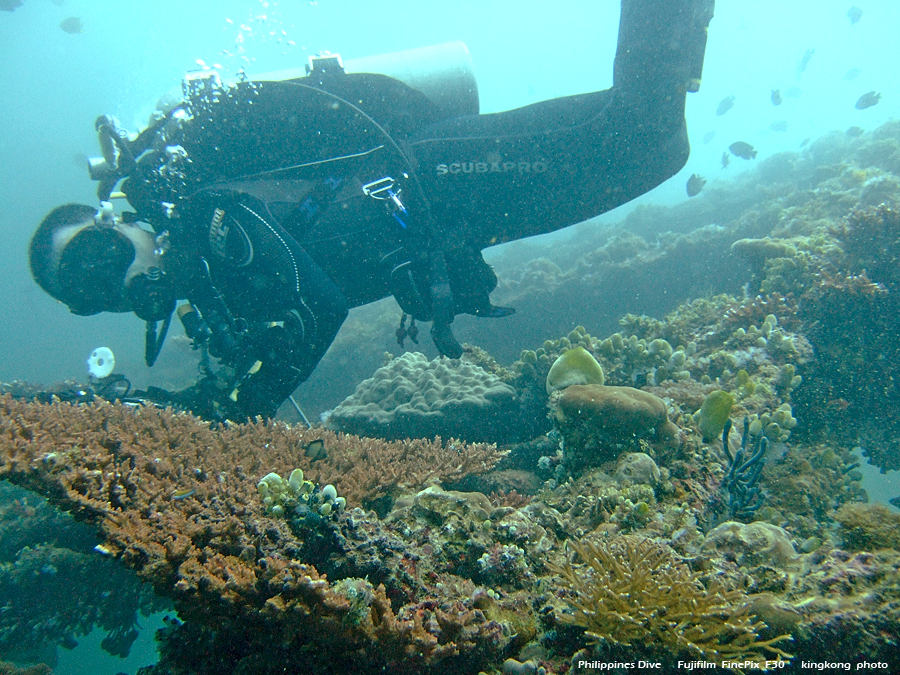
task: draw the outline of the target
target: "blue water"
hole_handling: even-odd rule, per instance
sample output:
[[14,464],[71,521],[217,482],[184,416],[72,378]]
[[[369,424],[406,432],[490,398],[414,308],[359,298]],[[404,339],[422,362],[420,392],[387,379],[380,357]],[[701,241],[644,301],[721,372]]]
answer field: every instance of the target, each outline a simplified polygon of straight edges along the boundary
[[[136,385],[153,383],[142,363],[142,323],[132,316],[74,317],[31,282],[24,253],[34,227],[51,208],[66,201],[96,202],[95,185],[87,177],[81,158],[98,154],[92,122],[102,113],[115,114],[129,129],[142,125],[158,96],[178,85],[185,71],[219,64],[224,75],[302,66],[310,55],[325,49],[352,58],[457,40],[465,41],[471,51],[484,112],[499,111],[558,96],[609,87],[618,19],[618,3],[608,0],[538,2],[514,0],[440,2],[401,0],[386,5],[349,0],[189,3],[177,0],[123,2],[26,0],[15,12],[0,12],[0,54],[4,72],[0,103],[5,120],[0,129],[0,230],[5,236],[0,258],[7,280],[0,291],[0,308],[6,329],[0,333],[0,381],[21,378],[44,382],[85,376],[87,355],[100,344],[111,347]],[[871,130],[896,112],[900,88],[890,68],[900,60],[894,28],[900,24],[900,4],[889,0],[865,2],[861,20],[853,26],[846,14],[851,2],[828,0],[761,1],[719,0],[711,28],[702,91],[689,97],[687,116],[694,151],[685,170],[641,200],[668,204],[686,199],[684,184],[691,172],[725,181],[750,165],[734,158],[727,172],[719,169],[722,150],[737,139],[754,144],[760,159],[830,131],[857,125]],[[862,112],[853,107],[859,95],[873,89],[883,92],[882,103]],[[798,87],[802,94],[774,108],[770,101],[771,89]],[[83,19],[83,34],[66,34],[58,24],[69,15]],[[723,117],[714,115],[720,99],[735,95],[735,106]],[[815,50],[804,73],[797,77],[798,63],[809,48]],[[771,123],[786,121],[786,132],[771,131]],[[844,80],[852,67],[861,70],[856,80]],[[715,131],[713,141],[703,145],[703,135]],[[604,217],[620,219],[627,207]]]

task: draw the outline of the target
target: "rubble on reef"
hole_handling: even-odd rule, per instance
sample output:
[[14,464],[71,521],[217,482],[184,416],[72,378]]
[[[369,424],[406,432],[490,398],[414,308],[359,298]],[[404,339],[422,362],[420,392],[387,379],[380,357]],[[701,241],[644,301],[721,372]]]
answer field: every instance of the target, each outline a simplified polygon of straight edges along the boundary
[[[405,392],[425,370],[431,402],[454,400],[452,378],[460,376],[479,406],[493,388],[502,395],[506,445],[419,438],[377,439],[261,421],[214,426],[179,411],[53,398],[0,397],[0,477],[40,494],[98,532],[97,559],[131,568],[179,613],[158,634],[162,657],[142,675],[250,675],[274,673],[579,673],[578,661],[660,663],[659,673],[683,672],[678,660],[780,659],[779,672],[802,672],[803,660],[895,663],[900,630],[900,554],[896,512],[865,502],[859,454],[884,470],[900,467],[899,333],[900,247],[898,123],[848,141],[838,156],[818,141],[801,157],[777,156],[764,161],[755,175],[762,186],[729,198],[713,183],[665,222],[694,222],[691,233],[642,238],[662,221],[656,208],[626,218],[629,227],[598,249],[564,260],[531,264],[512,290],[548,305],[583,307],[581,323],[522,351],[516,362],[503,367],[486,350],[467,346],[464,372],[444,372],[459,365],[409,356],[396,360]],[[565,299],[597,297],[609,278],[639,294],[675,297],[682,269],[676,257],[698,249],[722,264],[723,283],[691,287],[656,317],[619,313],[619,326],[591,335],[596,308]],[[470,410],[443,424],[464,431]],[[714,212],[728,215],[713,229],[701,215]],[[375,378],[388,390],[392,376]]]

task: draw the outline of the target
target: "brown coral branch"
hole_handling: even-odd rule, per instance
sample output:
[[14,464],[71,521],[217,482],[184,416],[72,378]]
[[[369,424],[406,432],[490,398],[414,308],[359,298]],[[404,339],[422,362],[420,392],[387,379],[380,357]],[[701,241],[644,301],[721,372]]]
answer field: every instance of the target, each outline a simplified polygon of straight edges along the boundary
[[584,565],[575,566],[571,560],[555,570],[571,594],[567,601],[575,613],[559,617],[562,622],[582,626],[591,640],[629,646],[639,643],[649,647],[660,644],[675,653],[685,652],[702,658],[734,661],[763,660],[762,651],[768,651],[786,659],[791,657],[775,645],[791,637],[786,635],[763,641],[758,639],[758,633],[765,625],[751,616],[748,597],[740,590],[729,588],[715,578],[703,585],[699,574],[677,561],[671,549],[647,539],[623,536],[601,541],[571,542],[571,546]]
[[[458,655],[496,652],[500,627],[464,606],[412,604],[393,610],[382,587],[361,611],[312,565],[293,559],[302,548],[304,533],[294,533],[285,521],[267,517],[255,485],[270,470],[287,474],[299,465],[319,482],[333,482],[350,503],[405,485],[418,486],[427,480],[455,478],[490,467],[503,455],[490,445],[434,441],[386,442],[316,430],[302,430],[275,423],[235,424],[216,429],[189,415],[153,408],[133,408],[104,402],[87,405],[29,403],[0,396],[0,477],[47,496],[52,503],[97,526],[104,540],[98,551],[118,558],[163,594],[174,599],[181,616],[221,632],[232,631],[235,643],[264,652],[267,644],[312,644],[343,654],[348,647],[364,652],[373,664],[385,662],[384,645],[392,644],[391,658],[411,672]],[[303,448],[313,438],[323,438],[330,456],[310,467]]]

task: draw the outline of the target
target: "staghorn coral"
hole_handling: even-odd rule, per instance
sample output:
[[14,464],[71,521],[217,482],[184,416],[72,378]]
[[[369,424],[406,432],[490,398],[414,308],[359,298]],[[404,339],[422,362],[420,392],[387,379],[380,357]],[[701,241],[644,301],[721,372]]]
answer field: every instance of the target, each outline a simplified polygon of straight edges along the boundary
[[626,535],[596,542],[586,540],[580,543],[572,542],[572,547],[585,566],[575,567],[570,559],[556,571],[572,595],[566,599],[574,613],[560,616],[562,622],[583,627],[591,641],[629,646],[663,647],[673,655],[695,656],[708,660],[765,660],[764,652],[775,654],[779,660],[791,657],[775,645],[791,638],[786,635],[760,641],[758,634],[765,625],[750,614],[748,597],[741,590],[730,588],[714,577],[705,584],[700,581],[701,575],[676,560],[672,549],[649,540]]
[[[302,455],[303,431],[272,424],[229,425],[216,431],[192,416],[151,408],[137,408],[105,403],[84,406],[28,403],[3,396],[0,400],[0,477],[41,493],[79,519],[99,527],[102,551],[119,559],[174,602],[180,616],[195,626],[214,629],[227,640],[234,662],[258,663],[244,672],[266,672],[279,657],[281,667],[301,664],[311,672],[325,671],[342,659],[364,658],[373,671],[422,672],[452,657],[459,668],[470,668],[502,647],[501,628],[458,598],[438,590],[426,600],[404,604],[403,598],[415,595],[412,587],[403,592],[401,579],[391,591],[398,604],[393,607],[382,584],[373,589],[369,615],[361,618],[359,603],[348,598],[346,588],[328,580],[314,566],[295,559],[297,550],[315,551],[314,542],[306,542],[282,520],[266,517],[256,489],[259,477],[272,470],[285,470]],[[463,475],[467,467],[488,466],[499,456],[493,446],[465,446],[442,449],[450,460],[435,461],[441,444],[388,444],[369,442],[369,466],[396,459],[398,465],[377,473],[406,481],[449,474]],[[340,515],[341,539],[361,538],[360,510]],[[171,672],[203,672],[190,667],[181,649],[159,667]],[[319,645],[318,657],[304,656],[306,645]],[[330,436],[334,446],[351,443],[351,437]],[[315,562],[328,564],[327,549]],[[387,449],[386,459],[377,457],[375,449]],[[326,471],[325,459],[315,469]]]

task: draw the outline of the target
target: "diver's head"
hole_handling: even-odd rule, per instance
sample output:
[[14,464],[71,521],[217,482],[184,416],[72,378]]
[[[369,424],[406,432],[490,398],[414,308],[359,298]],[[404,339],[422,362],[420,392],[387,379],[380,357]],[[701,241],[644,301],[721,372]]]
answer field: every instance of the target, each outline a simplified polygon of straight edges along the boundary
[[91,315],[104,311],[115,312],[134,311],[140,318],[151,321],[164,319],[173,309],[175,300],[171,282],[162,269],[162,252],[153,233],[134,223],[126,223],[112,215],[111,211],[78,204],[68,204],[56,208],[45,218],[33,236],[29,248],[29,257],[32,274],[39,285],[50,295],[66,304],[74,314]]

